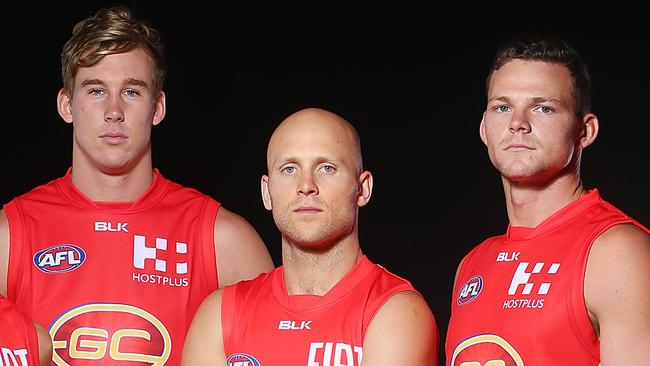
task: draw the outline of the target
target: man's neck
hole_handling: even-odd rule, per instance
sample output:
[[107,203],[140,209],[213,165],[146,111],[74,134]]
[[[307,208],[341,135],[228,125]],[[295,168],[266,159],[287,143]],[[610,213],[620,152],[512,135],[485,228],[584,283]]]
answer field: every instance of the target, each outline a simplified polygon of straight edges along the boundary
[[151,186],[154,180],[154,174],[151,164],[138,164],[135,168],[121,172],[106,172],[94,166],[89,166],[85,164],[73,164],[71,175],[72,182],[78,190],[92,201],[103,202],[133,202],[142,196]]
[[515,184],[504,179],[503,178],[504,190],[509,221],[512,226],[535,227],[567,205],[581,197],[587,192],[577,176],[563,176],[544,186],[534,186]]
[[338,283],[354,266],[363,255],[358,243],[358,237],[353,240],[340,241],[334,246],[324,251],[308,251],[288,243],[283,238],[283,246],[282,253],[285,283],[289,295],[307,294],[314,295],[324,295]]

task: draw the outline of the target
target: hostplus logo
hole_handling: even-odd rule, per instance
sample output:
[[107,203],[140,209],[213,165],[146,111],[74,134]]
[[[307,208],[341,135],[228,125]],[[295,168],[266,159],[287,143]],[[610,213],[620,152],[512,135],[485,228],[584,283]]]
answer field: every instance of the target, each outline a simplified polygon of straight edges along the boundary
[[178,287],[185,287],[190,284],[187,277],[188,271],[188,266],[187,259],[188,247],[187,243],[181,242],[174,242],[173,248],[168,248],[168,239],[157,237],[155,239],[155,245],[148,245],[144,236],[138,235],[134,235],[133,267],[141,270],[145,270],[149,273],[133,272],[133,281],[144,283]]
[[554,275],[558,273],[560,267],[560,263],[552,263],[548,266],[543,262],[537,262],[529,269],[530,262],[520,262],[512,278],[508,291],[508,295],[512,296],[523,295],[529,296],[526,298],[504,300],[503,309],[528,308],[543,308],[544,304],[544,300],[542,297],[548,294],[551,287],[551,281],[541,282],[535,281],[535,277],[544,275],[547,279],[549,275]]

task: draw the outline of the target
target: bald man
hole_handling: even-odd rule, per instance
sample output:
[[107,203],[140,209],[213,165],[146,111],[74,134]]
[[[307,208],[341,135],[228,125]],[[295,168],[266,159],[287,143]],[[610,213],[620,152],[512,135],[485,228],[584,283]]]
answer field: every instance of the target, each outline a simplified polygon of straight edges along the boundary
[[361,250],[358,235],[358,210],[369,202],[373,186],[372,173],[363,170],[361,148],[358,134],[352,125],[336,114],[318,108],[307,108],[290,115],[274,131],[267,149],[268,174],[261,177],[262,200],[266,209],[271,211],[282,240],[282,265],[270,272],[214,292],[206,298],[195,315],[186,340],[182,360],[183,366],[232,365],[306,365],[310,366],[359,365],[438,365],[438,330],[436,321],[426,301],[410,283],[371,261]]

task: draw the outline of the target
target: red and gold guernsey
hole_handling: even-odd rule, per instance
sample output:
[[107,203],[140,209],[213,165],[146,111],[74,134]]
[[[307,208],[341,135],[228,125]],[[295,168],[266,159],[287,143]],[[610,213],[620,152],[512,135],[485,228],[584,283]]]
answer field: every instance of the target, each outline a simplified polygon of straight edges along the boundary
[[592,327],[585,305],[583,287],[587,257],[595,238],[613,225],[622,224],[634,224],[647,231],[641,224],[602,199],[597,189],[593,189],[584,196],[568,205],[534,228],[509,227],[505,235],[489,238],[466,255],[453,292],[451,314],[446,337],[446,357],[448,366],[475,365],[499,365],[510,366],[533,365],[600,365],[599,341]]
[[364,255],[349,273],[324,296],[308,295],[287,295],[282,267],[258,276],[254,279],[225,287],[222,296],[222,328],[227,365],[272,366],[299,365],[313,366],[340,365],[356,366],[361,365],[364,335],[376,312],[389,297],[400,291],[416,291],[408,281],[389,272],[384,268],[372,262]]
[[10,226],[10,254],[8,276],[8,297],[40,324],[47,325],[53,341],[53,362],[57,365],[179,365],[186,332],[194,313],[205,296],[218,287],[213,238],[215,217],[220,204],[208,196],[189,188],[185,188],[163,177],[156,168],[154,183],[143,196],[134,202],[92,202],[73,186],[69,169],[65,176],[52,181],[10,201],[4,207]]
[[0,365],[5,366],[39,366],[39,361],[38,340],[36,330],[32,320],[5,297],[0,296]]

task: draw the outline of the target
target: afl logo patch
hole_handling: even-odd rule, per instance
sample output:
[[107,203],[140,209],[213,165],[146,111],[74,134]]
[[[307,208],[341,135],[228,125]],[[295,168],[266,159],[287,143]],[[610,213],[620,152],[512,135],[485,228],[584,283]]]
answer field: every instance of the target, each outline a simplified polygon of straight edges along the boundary
[[252,356],[244,353],[237,353],[230,355],[227,359],[227,366],[260,366],[259,361]]
[[33,257],[33,262],[36,267],[43,272],[48,273],[63,273],[72,271],[80,267],[85,261],[86,257],[86,253],[81,247],[71,244],[60,244],[38,251]]
[[481,293],[483,286],[483,281],[482,277],[477,275],[469,279],[461,288],[457,298],[457,304],[462,306],[467,304],[475,299]]

